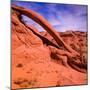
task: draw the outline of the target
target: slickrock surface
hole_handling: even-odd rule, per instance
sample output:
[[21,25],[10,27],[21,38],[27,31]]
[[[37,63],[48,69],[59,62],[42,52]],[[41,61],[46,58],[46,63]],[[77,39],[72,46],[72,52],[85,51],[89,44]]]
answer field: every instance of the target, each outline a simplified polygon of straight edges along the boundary
[[[13,8],[12,15],[12,89],[23,88],[28,88],[45,87],[59,86],[76,85],[87,84],[87,34],[86,32],[74,31],[61,32],[57,32],[52,30],[52,27],[49,28],[48,23],[47,24],[47,25],[44,23],[49,29],[47,31],[50,29],[52,31],[50,32],[39,32],[39,31],[35,29],[35,27],[26,25],[21,21],[19,16],[21,14],[18,9]],[[60,37],[61,46],[58,42],[57,44],[58,41],[53,37],[54,33],[57,37]],[[52,34],[53,31],[53,36]],[[79,52],[79,56],[78,54]]]

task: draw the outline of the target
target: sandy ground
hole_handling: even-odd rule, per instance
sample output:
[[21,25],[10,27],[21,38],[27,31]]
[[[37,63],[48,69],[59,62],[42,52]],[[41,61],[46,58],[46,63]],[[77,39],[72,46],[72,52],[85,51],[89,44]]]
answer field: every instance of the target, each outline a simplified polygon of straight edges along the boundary
[[[31,88],[42,87],[46,87],[51,86],[49,87],[55,86],[59,86],[74,85],[87,84],[87,75],[86,73],[82,73],[75,70],[68,65],[65,66],[61,64],[60,60],[56,60],[52,58],[51,59],[49,48],[46,46],[42,44],[38,46],[32,46],[28,47],[24,44],[23,44],[19,41],[17,36],[14,34],[12,34],[12,87],[13,89],[20,88]],[[67,57],[63,56],[60,56],[64,58],[65,62],[67,62]]]

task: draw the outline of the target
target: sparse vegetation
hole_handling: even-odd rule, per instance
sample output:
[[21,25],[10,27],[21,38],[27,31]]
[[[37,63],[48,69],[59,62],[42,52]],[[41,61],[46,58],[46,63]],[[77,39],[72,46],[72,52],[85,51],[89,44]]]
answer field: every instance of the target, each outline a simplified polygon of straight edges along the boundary
[[13,82],[21,87],[33,87],[37,82],[37,80],[36,79],[30,80],[22,78],[19,78]]

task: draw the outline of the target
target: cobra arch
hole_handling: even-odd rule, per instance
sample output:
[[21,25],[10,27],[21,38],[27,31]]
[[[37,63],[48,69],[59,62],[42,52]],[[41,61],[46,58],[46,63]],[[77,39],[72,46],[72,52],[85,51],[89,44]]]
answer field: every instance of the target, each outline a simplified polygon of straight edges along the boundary
[[79,53],[74,50],[62,40],[62,39],[58,34],[56,31],[46,19],[42,16],[36,12],[32,10],[21,7],[13,5],[12,8],[14,10],[18,12],[22,15],[22,14],[30,18],[40,25],[53,37],[57,43],[60,48],[61,44],[63,45],[65,49],[69,51],[72,55],[73,56],[79,55]]

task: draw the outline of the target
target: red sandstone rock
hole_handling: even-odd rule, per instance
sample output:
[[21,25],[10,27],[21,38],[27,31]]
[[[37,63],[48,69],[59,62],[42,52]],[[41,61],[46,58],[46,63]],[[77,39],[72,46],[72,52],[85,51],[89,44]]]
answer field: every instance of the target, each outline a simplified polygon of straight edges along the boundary
[[[50,34],[46,33],[48,32],[40,33],[37,31],[32,31],[34,30],[33,27],[28,28],[25,24],[21,22],[19,17],[20,15],[19,11],[17,10],[18,11],[13,11],[12,16],[12,89],[23,88],[45,87],[52,86],[61,86],[72,85],[76,85],[87,84],[87,72],[86,74],[87,66],[87,44],[86,46],[87,40],[87,33],[77,32],[65,32],[61,33],[60,31],[60,37],[63,41],[66,44],[75,51],[81,55],[79,57],[75,57],[73,58],[72,54],[68,50],[67,51],[63,45],[62,45],[58,48],[56,47],[52,44],[53,43],[57,45],[58,45],[56,41],[55,37],[50,36],[51,32],[50,32]],[[47,44],[47,42],[43,43],[44,40],[45,40],[52,43]],[[42,39],[42,38],[46,38],[46,39]],[[44,22],[41,23],[45,24]],[[60,40],[59,44],[61,42]],[[47,24],[46,27],[48,26]],[[54,32],[56,32],[55,30]],[[59,33],[58,31],[57,33]],[[72,57],[73,59],[72,61]],[[33,15],[32,16],[33,18]]]

